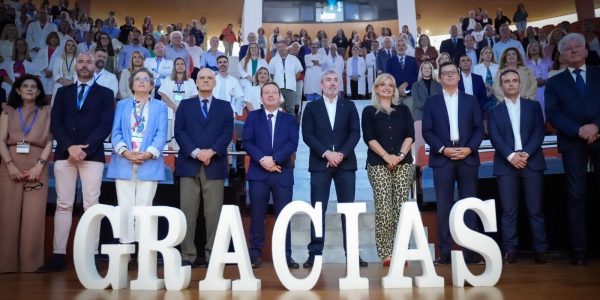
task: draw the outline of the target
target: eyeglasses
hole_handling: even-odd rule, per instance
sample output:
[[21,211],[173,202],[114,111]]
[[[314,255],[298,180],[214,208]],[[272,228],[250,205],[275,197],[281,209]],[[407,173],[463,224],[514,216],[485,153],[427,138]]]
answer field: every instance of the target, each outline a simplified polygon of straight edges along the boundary
[[458,74],[458,72],[456,71],[444,71],[446,72],[441,72],[441,75],[446,76],[454,76]]
[[26,183],[23,187],[23,189],[25,192],[37,190],[40,190],[44,185],[43,183],[38,181],[39,182],[30,183],[32,184]]
[[140,82],[150,82],[150,78],[148,77],[135,77],[134,80]]

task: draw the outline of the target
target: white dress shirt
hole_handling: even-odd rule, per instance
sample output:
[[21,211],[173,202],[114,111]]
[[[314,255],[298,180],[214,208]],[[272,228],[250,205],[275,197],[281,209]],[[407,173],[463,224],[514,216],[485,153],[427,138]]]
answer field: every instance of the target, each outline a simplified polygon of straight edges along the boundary
[[[587,83],[586,74],[587,73],[586,69],[586,65],[585,64],[578,68],[582,71],[580,73],[583,78],[584,82]],[[575,82],[576,82],[576,74],[572,72],[576,69],[574,68],[568,67],[568,69]]]
[[329,120],[332,130],[334,129],[335,118],[336,114],[337,104],[338,99],[337,95],[331,102],[327,97],[323,95],[325,106],[328,116]]
[[119,89],[118,88],[118,82],[116,76],[112,73],[106,70],[107,69],[102,69],[102,70],[94,75],[94,79],[96,83],[100,85],[108,88],[112,90],[113,92],[114,97],[116,98]]
[[[512,129],[515,142],[514,147],[515,151],[522,151],[522,143],[520,131],[520,123],[521,113],[520,96],[518,96],[516,101],[513,104],[513,101],[505,97],[504,100],[505,101]],[[516,153],[514,152],[507,157],[509,163]]]
[[463,83],[465,93],[470,95],[474,95],[473,90],[473,83],[471,73],[467,74],[466,74],[463,72],[461,72],[461,79]]
[[450,126],[450,141],[458,141],[460,136],[459,137],[458,116],[458,89],[454,94],[450,94],[445,90],[443,90],[443,95],[447,110]]

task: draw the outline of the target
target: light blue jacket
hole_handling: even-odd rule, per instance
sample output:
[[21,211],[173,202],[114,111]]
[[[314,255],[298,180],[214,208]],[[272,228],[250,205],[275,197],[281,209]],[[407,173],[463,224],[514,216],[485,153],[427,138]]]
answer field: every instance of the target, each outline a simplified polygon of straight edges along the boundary
[[[139,165],[137,175],[140,180],[159,181],[165,179],[164,162],[162,154],[162,150],[167,140],[167,106],[160,100],[153,99],[147,103],[149,108],[145,135],[142,142],[141,149],[142,152],[146,151],[158,154],[158,158],[150,159]],[[116,152],[124,145],[130,150],[132,149],[130,123],[134,101],[132,97],[118,102],[113,124],[111,139],[114,150],[111,157],[106,176],[109,178],[127,180],[132,178],[133,163]]]

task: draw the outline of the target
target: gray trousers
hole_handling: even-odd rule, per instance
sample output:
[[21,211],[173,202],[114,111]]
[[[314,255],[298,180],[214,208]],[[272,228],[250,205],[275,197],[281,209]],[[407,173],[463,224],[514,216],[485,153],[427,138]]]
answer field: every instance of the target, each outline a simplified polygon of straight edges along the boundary
[[295,113],[296,96],[296,92],[292,90],[288,89],[281,88],[280,91],[283,96],[284,100],[283,107],[286,112],[293,114]]
[[180,184],[180,208],[183,212],[186,218],[187,226],[185,237],[181,244],[182,259],[193,262],[197,255],[196,247],[194,243],[196,227],[196,220],[199,212],[200,204],[202,204],[206,223],[206,235],[207,239],[205,247],[207,261],[209,259],[213,244],[223,202],[224,192],[224,179],[210,179],[206,177],[204,165],[200,169],[199,174],[194,177],[181,177]]

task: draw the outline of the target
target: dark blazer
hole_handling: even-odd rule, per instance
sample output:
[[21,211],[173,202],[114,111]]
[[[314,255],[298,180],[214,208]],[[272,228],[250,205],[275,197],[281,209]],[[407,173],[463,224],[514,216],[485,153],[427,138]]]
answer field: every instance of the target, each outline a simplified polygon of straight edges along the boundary
[[[490,43],[488,43],[487,36],[484,35],[483,39],[479,42],[477,43],[477,47],[476,52],[477,60],[479,61],[482,48],[488,46],[492,48],[496,44],[497,40],[495,37],[492,37],[490,41]],[[473,64],[479,63],[477,62],[473,62]],[[497,61],[500,58],[496,58]]]
[[451,58],[454,63],[458,64],[460,57],[465,54],[465,47],[463,39],[459,38],[457,38],[456,46],[454,46],[454,45],[451,38],[445,40],[443,40],[440,46],[440,53],[441,53],[445,52],[449,54]]
[[408,82],[408,85],[406,89],[411,90],[413,83],[417,81],[418,77],[419,69],[416,58],[406,55],[404,57],[404,67],[402,70],[400,63],[398,55],[393,57],[387,61],[387,67],[386,72],[394,76],[397,85],[400,86],[403,82]]
[[323,97],[321,99],[307,103],[303,113],[302,122],[302,133],[304,141],[310,149],[309,168],[310,172],[327,170],[327,160],[321,156],[328,150],[337,151],[344,154],[344,159],[338,168],[342,170],[357,170],[357,163],[354,150],[360,138],[360,123],[358,113],[354,102],[339,98],[337,99],[336,113],[333,130],[331,127]]
[[210,179],[225,179],[228,175],[228,156],[227,149],[232,139],[233,129],[233,112],[229,102],[213,98],[210,105],[207,119],[201,112],[201,105],[199,97],[197,96],[192,98],[183,100],[180,104],[176,112],[174,129],[176,140],[180,148],[176,162],[175,176],[193,177],[198,175],[202,163],[198,160],[191,157],[191,153],[196,149],[211,149],[216,152],[210,163],[206,168],[206,176]]
[[[244,58],[248,50],[249,45],[247,43],[246,45],[242,45],[240,48],[238,56],[240,61]],[[260,56],[261,58],[265,58],[264,50],[261,47],[260,49]]]
[[396,56],[396,52],[394,49],[390,49],[392,53],[392,56],[389,56],[385,50],[386,49],[379,49],[376,58],[376,69],[377,71],[381,71],[384,73],[388,72],[387,69],[387,61],[388,61],[390,57],[392,57]]
[[427,86],[423,80],[419,80],[413,84],[411,92],[413,99],[413,118],[415,121],[422,120],[424,106],[428,98],[435,95],[442,94],[442,87],[440,83],[432,79],[430,91],[427,90]]
[[[422,125],[422,131],[426,143],[430,146],[429,167],[440,167],[445,165],[451,159],[438,152],[443,147],[451,147],[449,118],[443,94],[430,97],[424,107]],[[476,98],[459,91],[458,100],[458,117],[459,139],[459,147],[469,147],[472,153],[463,160],[467,165],[479,165],[480,163],[478,150],[484,135],[483,130],[481,111]]]
[[80,110],[77,110],[77,84],[72,84],[67,86],[62,87],[57,90],[51,114],[51,132],[57,144],[54,156],[55,160],[65,160],[69,158],[68,148],[73,145],[90,145],[84,149],[87,155],[85,160],[90,161],[105,162],[104,149],[104,140],[110,135],[114,116],[114,96],[111,90],[98,84],[93,84],[90,88],[88,95]]
[[[546,165],[541,146],[544,139],[544,121],[540,103],[539,102],[521,98],[520,101],[520,131],[522,146],[522,151],[526,152],[529,156],[528,163],[526,168],[533,171],[543,171],[546,167]],[[491,109],[488,116],[488,125],[491,141],[495,149],[494,164],[494,175],[501,176],[517,172],[518,170],[511,165],[507,158],[511,153],[515,152],[515,139],[507,107],[505,100]]]
[[293,164],[291,160],[292,154],[296,152],[298,145],[299,131],[295,116],[281,111],[277,112],[275,123],[275,131],[272,145],[270,134],[268,128],[268,120],[264,109],[259,109],[249,113],[243,129],[243,145],[251,159],[247,176],[248,180],[266,181],[271,173],[264,169],[260,164],[260,159],[266,156],[272,156],[275,162],[282,167],[282,171],[278,176],[278,180],[281,185],[287,187],[293,186]]
[[[578,136],[579,128],[586,124],[593,123],[600,127],[600,101],[598,101],[598,95],[600,95],[600,69],[596,67],[586,66],[586,89],[583,95],[579,92],[575,84],[575,81],[568,69],[550,78],[546,84],[545,93],[546,116],[551,125],[557,129],[558,147],[559,152],[562,152],[586,147],[587,142]],[[593,144],[596,147],[600,147],[600,139]]]
[[5,102],[7,102],[7,98],[5,90],[2,88],[0,88],[0,114],[2,111],[2,106],[1,104]]
[[[482,76],[475,74],[471,71],[470,76],[472,82],[473,90],[473,94],[477,99],[479,104],[482,111],[488,100],[487,95],[487,90],[484,82]],[[462,79],[462,74],[459,81],[459,89],[462,93],[465,91],[464,87],[464,83]]]
[[[422,47],[416,47],[415,50],[415,57],[420,65],[423,61],[428,61],[432,63],[434,69],[437,69],[437,63],[438,53],[435,47],[432,46],[428,47],[426,51],[425,50],[424,52]],[[425,54],[429,56],[429,59],[427,59],[423,60],[422,58]]]

